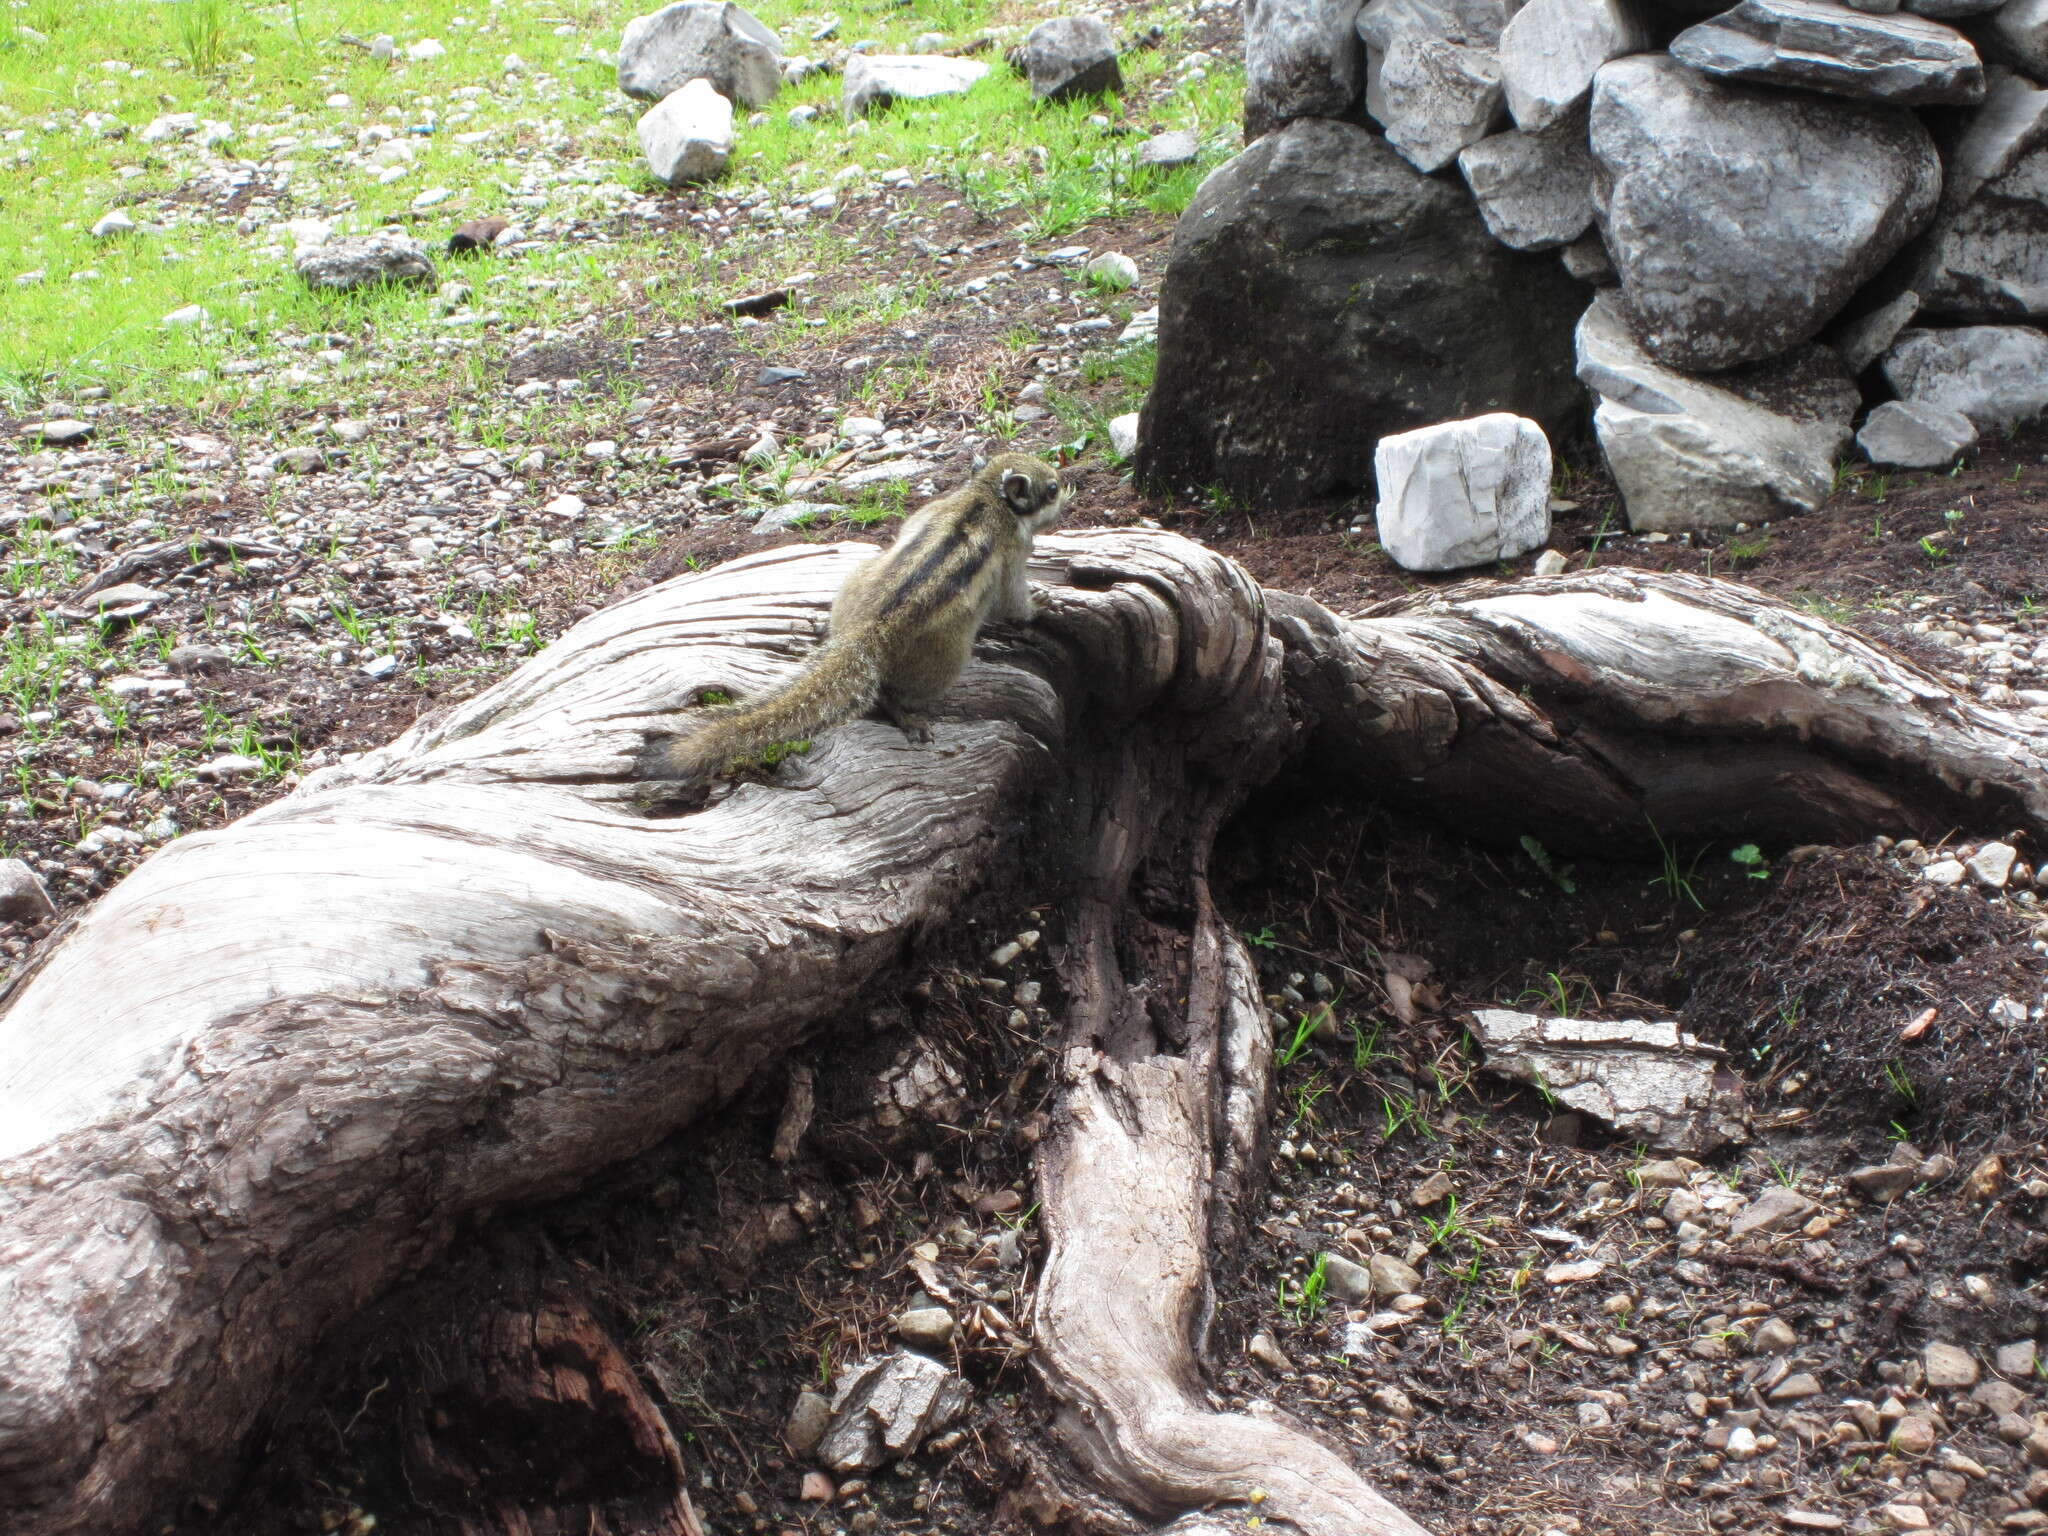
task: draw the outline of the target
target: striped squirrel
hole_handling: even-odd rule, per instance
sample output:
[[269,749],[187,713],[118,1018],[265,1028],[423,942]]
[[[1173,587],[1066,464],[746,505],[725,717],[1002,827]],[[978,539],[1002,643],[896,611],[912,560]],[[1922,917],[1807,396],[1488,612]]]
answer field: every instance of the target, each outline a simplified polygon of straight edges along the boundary
[[847,575],[832,605],[828,638],[792,681],[758,699],[707,711],[702,725],[684,735],[660,737],[643,751],[639,771],[644,779],[698,783],[718,778],[775,744],[805,738],[877,707],[913,741],[931,740],[925,715],[961,675],[978,632],[990,619],[1025,623],[1037,610],[1024,573],[1034,535],[1060,518],[1069,497],[1052,465],[1033,456],[1009,452],[994,457],[963,486],[932,501],[908,518],[894,544]]

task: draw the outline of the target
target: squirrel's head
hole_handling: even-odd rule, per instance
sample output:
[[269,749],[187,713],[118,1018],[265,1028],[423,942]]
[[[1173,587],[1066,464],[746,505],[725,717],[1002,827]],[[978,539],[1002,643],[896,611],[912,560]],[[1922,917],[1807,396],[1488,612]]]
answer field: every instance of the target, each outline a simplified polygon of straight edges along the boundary
[[1055,522],[1063,511],[1071,493],[1061,482],[1058,470],[1052,464],[1034,456],[1016,453],[1005,453],[992,458],[981,472],[983,480],[990,485],[1028,531],[1034,532]]

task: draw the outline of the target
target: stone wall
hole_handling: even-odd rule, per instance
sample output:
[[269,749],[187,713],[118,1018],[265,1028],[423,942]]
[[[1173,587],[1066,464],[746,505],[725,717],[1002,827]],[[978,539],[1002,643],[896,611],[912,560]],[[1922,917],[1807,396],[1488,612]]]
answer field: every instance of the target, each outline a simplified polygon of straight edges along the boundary
[[1564,432],[1591,416],[1636,528],[1719,528],[1818,506],[1859,422],[1862,452],[1880,463],[1935,467],[2048,406],[2048,182],[2048,0],[1912,0],[1889,14],[1820,0],[1741,0],[1732,8],[1585,0],[1246,0],[1247,150],[1212,176],[1182,219],[1162,293],[1159,377],[1140,424],[1138,473],[1161,488],[1216,488],[1268,508],[1366,485],[1377,438],[1459,415],[1507,409]]

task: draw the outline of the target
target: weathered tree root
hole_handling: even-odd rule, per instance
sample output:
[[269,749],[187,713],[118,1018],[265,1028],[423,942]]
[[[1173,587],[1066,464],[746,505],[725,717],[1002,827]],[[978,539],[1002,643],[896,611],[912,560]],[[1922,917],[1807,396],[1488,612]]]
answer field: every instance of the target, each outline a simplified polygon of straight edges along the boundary
[[[783,774],[694,815],[651,819],[633,805],[628,769],[648,730],[706,688],[755,692],[806,651],[851,548],[779,550],[645,591],[595,617],[487,693],[232,826],[170,846],[47,945],[5,999],[0,1059],[0,1531],[13,1536],[136,1528],[168,1494],[221,1481],[250,1425],[312,1342],[446,1246],[458,1223],[506,1203],[556,1195],[689,1123],[824,1020],[956,909],[997,850],[1037,857],[1066,881],[1064,1094],[1042,1165],[1054,1251],[1037,1308],[1040,1361],[1076,1451],[1101,1482],[1150,1516],[1248,1496],[1257,1466],[1269,1513],[1315,1531],[1413,1529],[1324,1447],[1291,1427],[1203,1412],[1195,1364],[1207,1250],[1227,1243],[1258,1170],[1267,1046],[1243,962],[1208,908],[1205,857],[1217,825],[1306,737],[1309,760],[1501,836],[1531,830],[1558,846],[1727,826],[1841,835],[1916,826],[1958,807],[2040,828],[2048,816],[2042,737],[1876,648],[1735,586],[1627,572],[1449,589],[1398,613],[1342,622],[1303,600],[1261,593],[1232,562],[1172,536],[1108,533],[1045,541],[1068,575],[1034,632],[993,636],[928,749],[875,722],[845,726]],[[1173,1201],[1130,1210],[1100,1194],[1122,1171]],[[1112,1318],[1089,1305],[1111,1293],[1132,1304]]]

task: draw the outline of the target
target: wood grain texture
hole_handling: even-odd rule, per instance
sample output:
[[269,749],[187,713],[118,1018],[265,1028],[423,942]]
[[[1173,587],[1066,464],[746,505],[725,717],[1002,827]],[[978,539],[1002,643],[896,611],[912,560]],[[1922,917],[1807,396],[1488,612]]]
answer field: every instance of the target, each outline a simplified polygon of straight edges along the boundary
[[[1244,1466],[1297,1446],[1304,1530],[1413,1528],[1289,1425],[1216,1428],[1195,1402],[1201,1350],[1191,1303],[1261,1173],[1268,1041],[1244,1003],[1249,971],[1206,900],[1207,843],[1247,791],[1291,755],[1485,833],[1535,831],[1557,846],[1728,822],[1861,833],[1958,807],[2001,825],[2048,822],[2041,733],[1972,703],[1885,651],[1730,584],[1606,571],[1521,585],[1467,584],[1351,621],[1258,586],[1223,556],[1165,534],[1109,532],[1040,541],[1057,584],[1036,627],[987,637],[926,748],[875,721],[840,727],[781,773],[694,814],[649,816],[635,804],[628,766],[650,730],[705,688],[751,693],[788,675],[815,642],[832,589],[867,546],[792,546],[648,589],[591,618],[488,692],[223,830],[178,840],[44,945],[0,1006],[0,1532],[15,1536],[134,1529],[166,1494],[217,1486],[247,1431],[301,1353],[497,1205],[558,1194],[692,1122],[815,1027],[860,1028],[859,989],[954,914],[1000,858],[1056,865],[1077,956],[1126,935],[1149,974],[1101,972],[1066,1021],[1067,1085],[1045,1169],[1058,1258],[1037,1313],[1044,1373],[1101,1482],[1155,1513],[1241,1494]],[[1081,1301],[1129,1281],[1158,1300],[1116,1343]],[[1116,1176],[1155,1180],[1171,1208],[1126,1212],[1092,1193]],[[1091,1251],[1121,1267],[1090,1279]]]

